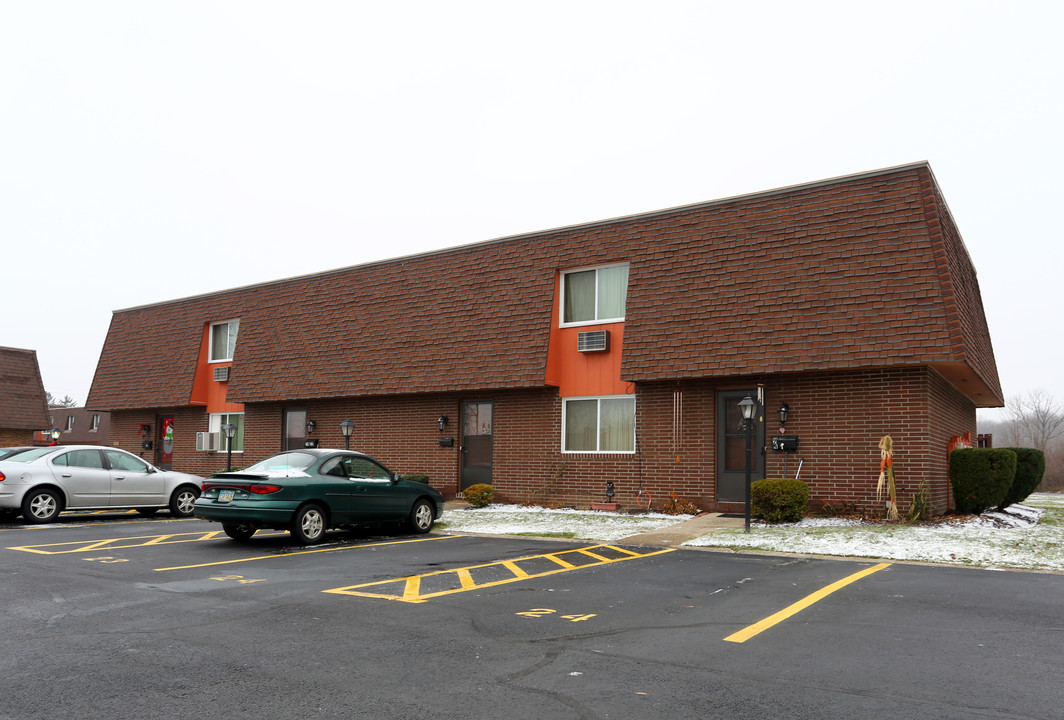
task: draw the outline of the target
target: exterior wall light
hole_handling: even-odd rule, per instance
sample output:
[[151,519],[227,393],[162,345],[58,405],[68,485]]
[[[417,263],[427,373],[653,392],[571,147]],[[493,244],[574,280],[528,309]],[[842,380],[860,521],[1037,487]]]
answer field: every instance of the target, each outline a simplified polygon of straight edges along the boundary
[[355,427],[355,423],[349,420],[345,420],[340,423],[340,428],[344,438],[345,450],[349,450],[349,443]]
[[780,407],[778,411],[778,416],[779,422],[781,426],[785,426],[787,421],[790,409],[788,403],[784,402]]
[[312,420],[307,420],[305,428],[307,434],[312,434],[316,427],[316,421]]
[[443,432],[449,422],[448,416],[443,415],[438,418],[437,423],[439,432]]
[[57,427],[53,427],[50,432],[51,442],[52,445],[58,445],[58,441],[61,436],[62,431]]
[[745,432],[745,519],[744,532],[749,533],[751,509],[751,475],[752,453],[752,434],[754,426],[754,418],[756,407],[756,403],[749,395],[737,404],[742,415]]

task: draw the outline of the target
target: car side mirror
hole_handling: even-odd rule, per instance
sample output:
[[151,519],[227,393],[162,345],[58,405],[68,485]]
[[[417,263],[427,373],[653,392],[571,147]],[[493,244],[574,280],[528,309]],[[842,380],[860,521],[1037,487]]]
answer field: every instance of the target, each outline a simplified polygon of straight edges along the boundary
[[400,473],[394,471],[391,475],[392,482],[394,483],[398,483],[401,479]]

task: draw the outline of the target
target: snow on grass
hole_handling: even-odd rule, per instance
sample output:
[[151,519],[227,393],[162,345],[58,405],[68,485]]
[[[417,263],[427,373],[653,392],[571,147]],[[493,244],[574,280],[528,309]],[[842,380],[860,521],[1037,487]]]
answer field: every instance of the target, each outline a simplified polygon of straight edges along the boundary
[[[719,529],[685,543],[686,547],[712,547],[933,562],[992,568],[1013,568],[1064,571],[1064,494],[1038,493],[1003,513],[991,512],[968,518],[939,518],[933,522],[914,525],[861,522],[852,520],[807,518],[798,523],[772,525],[754,522],[749,535],[733,528]],[[690,516],[675,516],[653,513],[642,515],[507,505],[492,505],[479,509],[448,509],[437,528],[445,532],[509,535],[532,535],[561,537],[610,543],[686,521]]]
[[685,546],[754,549],[793,553],[865,557],[955,564],[992,568],[1014,568],[1064,571],[1064,495],[1034,494],[1021,505],[1012,505],[1003,512],[991,512],[963,519],[939,519],[933,522],[914,525],[873,523],[825,519],[806,519],[798,523],[773,525],[754,523],[749,534],[733,529],[719,530],[687,542]]
[[611,542],[630,536],[663,528],[690,518],[654,513],[634,515],[589,510],[551,509],[535,506],[503,505],[490,505],[484,508],[447,510],[442,519],[435,527],[446,532],[458,532],[487,534],[555,536],[604,542]]

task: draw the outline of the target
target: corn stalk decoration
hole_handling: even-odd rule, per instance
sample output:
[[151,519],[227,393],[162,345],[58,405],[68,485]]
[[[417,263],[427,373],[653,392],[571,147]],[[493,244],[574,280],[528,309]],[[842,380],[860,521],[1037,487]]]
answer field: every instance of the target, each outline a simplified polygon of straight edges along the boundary
[[900,518],[897,506],[896,489],[896,481],[893,466],[893,443],[890,435],[882,437],[878,445],[881,451],[881,470],[878,480],[876,492],[877,502],[881,502],[885,491],[889,497],[887,505],[887,520],[897,522]]

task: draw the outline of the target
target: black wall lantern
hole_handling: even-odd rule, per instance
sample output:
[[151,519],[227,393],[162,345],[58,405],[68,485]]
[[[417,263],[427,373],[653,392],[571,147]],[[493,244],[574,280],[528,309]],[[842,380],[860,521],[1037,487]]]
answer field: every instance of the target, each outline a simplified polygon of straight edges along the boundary
[[307,420],[305,428],[307,434],[312,434],[316,427],[316,421],[312,420]]
[[339,424],[344,438],[345,450],[348,450],[351,436],[355,427],[355,423],[349,420],[344,420]]
[[438,430],[442,433],[448,424],[450,419],[446,415],[442,415],[437,419]]
[[606,502],[612,502],[615,495],[615,489],[613,481],[607,481],[606,486]]
[[790,409],[788,403],[784,402],[780,407],[778,411],[778,416],[779,422],[781,426],[785,426],[788,418]]

